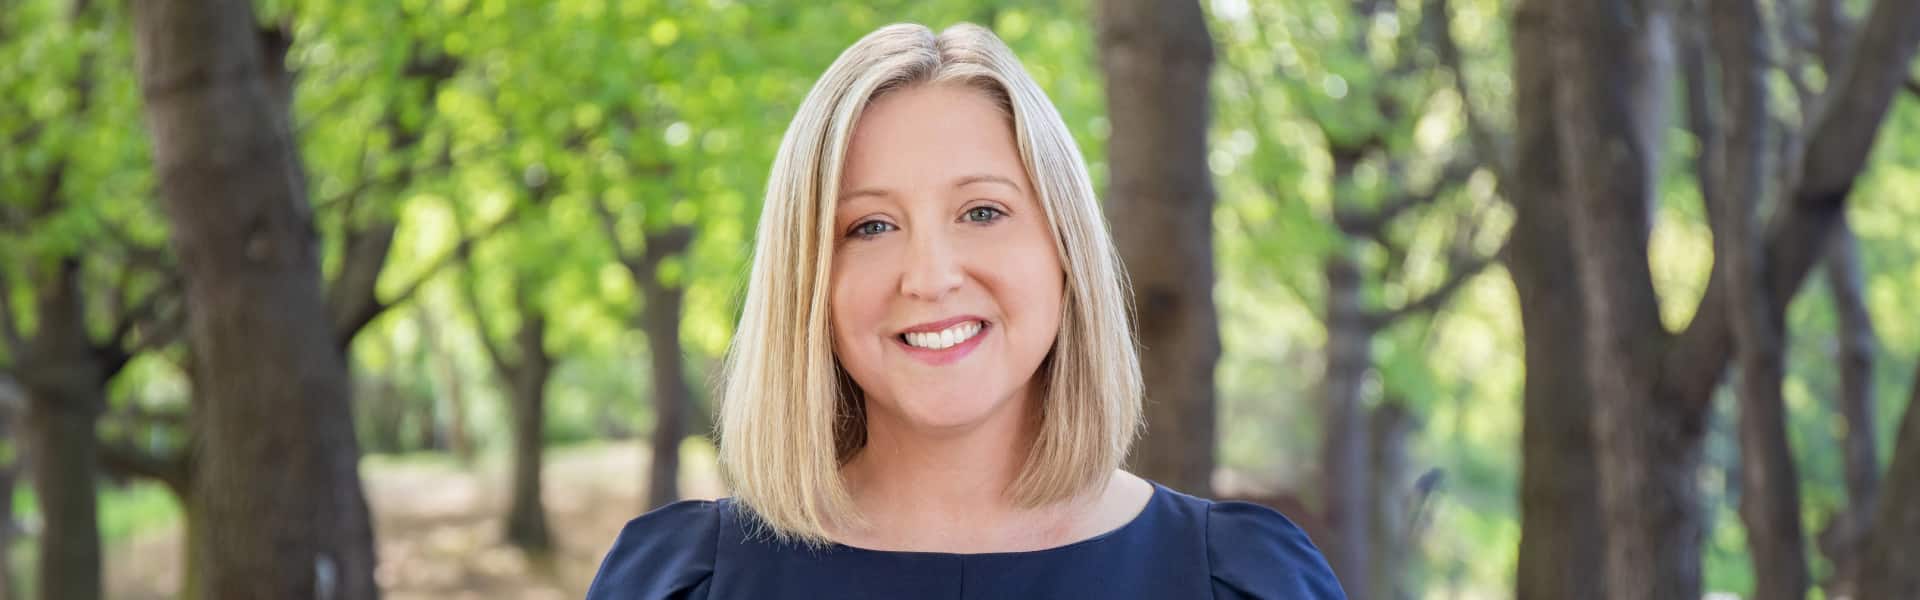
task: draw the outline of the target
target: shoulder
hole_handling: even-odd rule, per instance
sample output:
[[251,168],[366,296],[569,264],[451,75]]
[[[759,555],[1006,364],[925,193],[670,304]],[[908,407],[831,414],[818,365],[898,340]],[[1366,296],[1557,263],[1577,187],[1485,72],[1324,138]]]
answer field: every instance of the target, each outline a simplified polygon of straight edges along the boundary
[[1260,599],[1344,599],[1345,595],[1322,554],[1300,527],[1275,509],[1240,501],[1208,502],[1206,520],[1208,556],[1217,597]]
[[717,501],[687,500],[664,506],[629,521],[619,534],[590,585],[587,600],[640,598],[649,600],[704,597],[704,589],[712,575],[719,531],[721,506]]

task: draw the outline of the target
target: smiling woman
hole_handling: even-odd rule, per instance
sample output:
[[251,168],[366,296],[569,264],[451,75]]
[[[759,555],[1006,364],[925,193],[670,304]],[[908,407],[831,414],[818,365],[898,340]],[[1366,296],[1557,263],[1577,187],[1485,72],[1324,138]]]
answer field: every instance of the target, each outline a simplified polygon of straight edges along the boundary
[[720,388],[720,457],[732,498],[676,503],[635,519],[621,532],[590,589],[588,598],[1203,598],[1339,598],[1341,593],[1319,552],[1285,516],[1254,505],[1198,499],[1141,479],[1119,468],[1140,425],[1142,385],[1121,270],[1082,158],[1054,107],[1000,40],[984,28],[962,24],[937,34],[919,25],[890,25],[864,37],[834,62],[803,102],[782,143],[767,194],[744,310]]

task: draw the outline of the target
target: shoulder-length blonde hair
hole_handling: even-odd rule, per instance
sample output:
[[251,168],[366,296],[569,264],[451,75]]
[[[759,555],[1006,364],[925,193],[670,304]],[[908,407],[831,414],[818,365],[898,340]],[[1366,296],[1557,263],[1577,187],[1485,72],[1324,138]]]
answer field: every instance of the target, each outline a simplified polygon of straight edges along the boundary
[[1068,499],[1104,483],[1125,457],[1139,429],[1142,387],[1135,340],[1130,326],[1125,277],[1100,211],[1084,160],[1057,110],[1003,42],[985,28],[961,23],[938,34],[918,24],[894,24],[876,30],[850,47],[830,66],[807,95],[782,140],[769,182],[741,319],[718,384],[720,466],[736,501],[778,538],[826,544],[829,523],[861,523],[838,469],[865,444],[865,401],[832,352],[828,304],[835,204],[850,135],[864,108],[885,93],[920,84],[959,84],[979,91],[996,101],[1011,120],[1024,166],[1048,218],[1065,275],[1060,332],[1039,374],[1045,378],[1040,430],[1020,475],[1007,491],[1014,503],[1032,507]]

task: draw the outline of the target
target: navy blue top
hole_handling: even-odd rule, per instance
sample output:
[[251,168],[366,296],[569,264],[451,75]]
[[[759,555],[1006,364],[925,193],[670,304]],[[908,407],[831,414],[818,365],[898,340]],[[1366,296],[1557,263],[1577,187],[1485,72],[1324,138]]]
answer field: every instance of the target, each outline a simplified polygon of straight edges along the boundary
[[1325,559],[1299,527],[1273,509],[1242,502],[1215,502],[1183,494],[1154,483],[1154,493],[1140,514],[1120,528],[1080,542],[1038,551],[966,554],[867,550],[834,543],[820,550],[771,540],[765,533],[749,536],[749,517],[730,500],[677,502],[631,520],[619,535],[588,590],[587,600],[742,599],[820,598],[839,599],[968,599],[1029,598],[1322,600],[1345,598]]

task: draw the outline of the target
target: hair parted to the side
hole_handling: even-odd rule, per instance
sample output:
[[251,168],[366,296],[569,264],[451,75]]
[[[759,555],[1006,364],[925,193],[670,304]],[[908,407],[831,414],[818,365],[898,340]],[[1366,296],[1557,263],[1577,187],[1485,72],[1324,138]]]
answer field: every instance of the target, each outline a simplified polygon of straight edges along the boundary
[[1139,429],[1143,388],[1129,315],[1127,284],[1083,159],[1057,110],[1007,46],[985,27],[958,24],[938,34],[918,24],[894,24],[875,30],[842,53],[819,79],[800,106],[781,143],[768,184],[742,315],[718,383],[719,460],[734,500],[775,537],[812,544],[826,544],[829,523],[861,523],[838,469],[865,444],[865,409],[858,390],[838,364],[831,345],[828,283],[835,239],[833,220],[844,157],[855,124],[866,106],[887,92],[922,84],[959,84],[989,95],[1010,118],[1022,162],[1050,224],[1066,276],[1060,332],[1039,374],[1045,378],[1040,431],[1020,475],[1007,492],[1016,504],[1032,507],[1068,499],[1100,485],[1126,456]]

